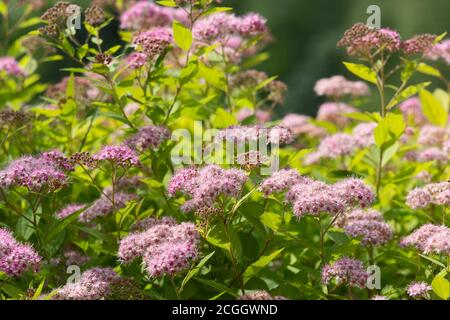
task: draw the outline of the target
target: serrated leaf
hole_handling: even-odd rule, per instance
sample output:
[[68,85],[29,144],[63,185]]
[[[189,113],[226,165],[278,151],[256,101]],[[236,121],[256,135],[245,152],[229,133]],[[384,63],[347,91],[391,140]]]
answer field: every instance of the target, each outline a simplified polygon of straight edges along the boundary
[[347,69],[355,75],[362,79],[374,84],[377,84],[377,76],[375,72],[368,67],[362,64],[358,64],[347,62],[343,62],[343,63]]

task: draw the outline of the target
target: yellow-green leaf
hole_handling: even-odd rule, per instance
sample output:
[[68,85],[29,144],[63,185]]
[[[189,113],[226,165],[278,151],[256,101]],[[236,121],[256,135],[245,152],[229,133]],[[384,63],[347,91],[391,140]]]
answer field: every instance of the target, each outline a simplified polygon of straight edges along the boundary
[[433,280],[432,283],[432,287],[435,294],[439,297],[444,300],[448,300],[450,295],[450,286],[449,282],[442,274],[438,274]]
[[438,126],[445,127],[447,123],[448,119],[448,111],[443,107],[438,99],[431,93],[424,89],[419,92],[420,99],[422,104],[423,112],[427,119],[433,124]]
[[358,64],[347,62],[343,62],[343,63],[347,69],[355,75],[362,79],[377,85],[377,76],[375,72],[368,67],[362,64]]
[[179,47],[185,51],[188,51],[191,47],[192,46],[193,38],[191,31],[187,28],[181,23],[177,21],[174,21],[173,26],[173,31],[174,39],[176,43]]

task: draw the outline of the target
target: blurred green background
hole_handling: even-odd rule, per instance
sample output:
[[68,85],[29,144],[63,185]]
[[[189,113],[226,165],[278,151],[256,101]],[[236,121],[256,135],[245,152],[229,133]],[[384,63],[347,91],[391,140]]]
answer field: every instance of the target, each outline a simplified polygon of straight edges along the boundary
[[[322,100],[314,95],[313,88],[317,79],[343,73],[347,78],[353,78],[341,64],[341,60],[349,60],[343,49],[337,49],[336,44],[346,29],[356,22],[365,22],[369,16],[366,12],[369,5],[378,5],[381,9],[381,22],[383,27],[387,27],[397,30],[404,39],[419,33],[431,33],[440,34],[446,31],[450,31],[450,0],[332,0],[224,0],[222,5],[234,7],[237,13],[242,14],[251,11],[257,12],[266,17],[275,40],[268,48],[271,58],[258,68],[272,75],[279,75],[279,78],[288,84],[289,88],[286,105],[278,110],[279,114],[294,112],[309,114],[314,114]],[[55,63],[42,71],[45,80],[54,81],[62,75],[58,73],[58,68],[64,65],[61,63]],[[87,0],[71,1],[86,7],[91,2]],[[115,33],[111,28],[110,34],[103,34],[111,41]],[[372,109],[371,105],[364,108]],[[55,1],[48,1],[49,5]]]

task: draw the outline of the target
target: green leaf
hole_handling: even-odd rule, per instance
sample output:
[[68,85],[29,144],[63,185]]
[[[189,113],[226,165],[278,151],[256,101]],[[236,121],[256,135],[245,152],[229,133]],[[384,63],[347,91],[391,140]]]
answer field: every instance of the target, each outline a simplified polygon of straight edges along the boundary
[[244,283],[246,283],[253,277],[263,268],[280,255],[284,248],[275,251],[270,254],[262,256],[258,260],[253,263],[244,271],[243,275],[243,279]]
[[450,284],[448,280],[446,279],[444,275],[440,274],[439,274],[433,279],[432,283],[432,287],[435,294],[439,297],[444,300],[448,300],[450,295]]
[[32,298],[32,300],[34,300],[38,299],[42,292],[44,284],[45,284],[45,279],[46,281],[45,276],[43,279],[36,290]]
[[173,24],[173,29],[174,39],[176,43],[179,47],[185,51],[187,51],[191,48],[193,40],[193,37],[191,31],[178,21],[174,21]]
[[427,87],[432,83],[430,82],[425,82],[409,86],[399,93],[396,97],[392,99],[386,107],[389,110],[408,98],[416,94]]
[[272,212],[265,212],[260,216],[260,220],[262,224],[263,224],[275,232],[278,231],[281,224],[282,220],[280,215]]
[[362,79],[377,85],[377,76],[375,72],[368,67],[362,64],[358,64],[347,62],[343,62],[343,63],[347,69],[355,75]]
[[404,131],[406,126],[402,115],[390,113],[387,116],[379,121],[374,133],[375,139],[375,144],[383,151],[397,141]]
[[448,112],[441,104],[439,100],[435,97],[427,90],[424,89],[419,92],[420,99],[422,104],[423,112],[427,119],[433,124],[438,126],[445,127],[447,123],[448,119]]
[[214,251],[208,255],[201,260],[197,265],[196,267],[190,270],[183,280],[179,290],[180,294],[182,292],[185,286],[189,281],[192,277],[196,275],[206,263],[215,253],[215,251]]
[[224,227],[221,225],[215,225],[208,233],[206,239],[207,241],[213,245],[226,250],[229,251],[231,247],[231,243],[229,238],[227,236]]
[[175,1],[167,0],[160,0],[162,1],[157,1],[158,4],[163,6],[170,7],[177,7],[177,5]]
[[211,122],[214,127],[220,129],[228,128],[229,127],[238,124],[238,122],[236,118],[230,113],[226,111],[222,108],[218,108],[215,114],[211,116]]
[[81,209],[66,217],[62,220],[58,222],[55,227],[52,228],[48,236],[49,241],[50,240],[56,236],[61,232],[64,230],[71,224],[78,219],[79,215],[86,209]]
[[425,63],[420,63],[417,67],[417,71],[421,73],[425,74],[439,78],[443,77],[442,76],[441,72],[437,69]]

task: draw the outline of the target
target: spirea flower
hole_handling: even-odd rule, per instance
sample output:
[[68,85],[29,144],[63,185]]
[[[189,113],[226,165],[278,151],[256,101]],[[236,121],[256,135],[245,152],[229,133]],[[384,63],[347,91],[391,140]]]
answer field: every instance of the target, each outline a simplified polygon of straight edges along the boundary
[[102,150],[92,156],[94,161],[108,161],[116,165],[124,167],[138,166],[140,163],[139,158],[136,153],[132,149],[125,145],[120,145],[116,146],[105,146]]
[[418,97],[414,97],[406,100],[400,104],[399,108],[403,115],[405,119],[408,123],[411,122],[419,126],[423,126],[424,125],[428,122],[425,116],[422,111],[422,106],[420,101]]
[[253,110],[248,108],[244,108],[240,110],[236,116],[237,120],[241,122],[247,119],[252,116],[255,116],[257,124],[263,124],[271,120],[271,113],[263,110],[257,110],[256,112]]
[[105,299],[112,294],[112,284],[121,277],[111,268],[104,268],[96,267],[83,272],[80,279],[74,283],[68,283],[59,289],[56,294],[52,296],[52,299],[57,300],[96,300]]
[[450,39],[446,39],[440,43],[435,44],[431,49],[427,51],[425,55],[428,59],[435,60],[441,59],[445,61],[446,63],[450,65]]
[[414,37],[403,42],[402,43],[402,50],[407,54],[411,55],[418,54],[422,55],[431,50],[433,46],[436,39],[436,35],[427,34],[423,34],[421,35],[414,36]]
[[393,230],[388,224],[384,222],[383,217],[378,211],[372,210],[365,211],[360,209],[356,209],[345,216],[344,230],[346,234],[352,237],[361,237],[361,244],[368,246],[376,246],[385,244],[391,240],[393,234]]
[[250,152],[241,153],[237,155],[236,160],[236,164],[237,164],[241,167],[246,170],[252,170],[256,168],[260,167],[265,163],[269,161],[269,158],[263,155],[258,151],[248,151]]
[[449,159],[447,152],[446,152],[440,148],[435,147],[431,147],[421,151],[418,155],[417,160],[420,162],[436,161],[443,164],[448,163]]
[[31,121],[31,116],[30,114],[26,112],[21,110],[17,111],[7,108],[3,108],[5,109],[0,110],[0,127],[4,126],[15,127],[20,127],[26,124]]
[[406,203],[410,208],[414,209],[427,208],[430,204],[443,205],[450,205],[450,182],[443,182],[437,183],[429,184],[422,188],[417,188],[409,192],[406,199]]
[[273,144],[290,144],[293,140],[292,134],[289,129],[280,126],[276,126],[271,128],[267,128],[260,126],[233,126],[226,129],[219,131],[215,137],[215,142],[219,142],[224,140],[228,142],[241,143],[245,143],[256,142],[261,141],[262,143]]
[[266,99],[274,104],[279,105],[283,105],[285,102],[285,95],[288,89],[288,86],[283,82],[278,80],[274,80],[267,84],[264,89],[268,92],[268,95]]
[[273,296],[269,293],[267,291],[261,290],[259,291],[257,291],[250,293],[245,294],[240,296],[239,299],[240,300],[252,300],[256,301],[261,300],[286,300],[288,299],[282,296]]
[[412,282],[407,286],[406,291],[409,296],[413,298],[422,298],[426,296],[432,289],[432,287],[426,283],[424,282]]
[[226,37],[238,32],[239,24],[239,19],[233,14],[222,12],[209,15],[204,18],[198,20],[195,24],[193,29],[193,33],[195,38],[202,41],[209,42],[217,40],[220,41],[224,41]]
[[19,65],[16,60],[12,57],[0,57],[0,71],[4,72],[9,76],[24,76],[25,74],[23,70]]
[[258,14],[254,13],[250,13],[241,18],[238,24],[238,28],[241,35],[246,36],[254,36],[256,35],[261,34],[267,31],[267,28],[266,24],[267,20],[265,18]]
[[450,253],[450,229],[445,226],[438,226],[431,224],[426,224],[421,227],[408,236],[402,239],[400,243],[402,247],[410,246],[414,247],[420,251],[425,254],[432,254],[430,253],[449,255]]
[[114,207],[113,204],[113,200],[112,193],[108,192],[104,192],[104,194],[89,207],[80,214],[78,218],[80,222],[89,222],[93,220],[98,217],[106,216],[112,213],[114,209],[119,210],[123,208],[131,201],[136,199],[136,195],[120,192],[114,193]]
[[355,143],[358,148],[366,148],[374,144],[375,143],[374,138],[374,131],[377,126],[377,124],[373,122],[365,122],[367,123],[362,123],[358,125],[353,129],[352,134]]
[[324,266],[322,270],[322,282],[329,285],[332,279],[336,279],[338,284],[345,284],[353,287],[364,288],[366,284],[368,277],[368,272],[366,271],[362,262],[358,260],[352,259],[347,257],[343,257],[332,264]]
[[369,94],[369,88],[364,82],[360,81],[350,81],[342,76],[338,75],[318,80],[315,85],[314,90],[318,96],[326,96],[336,98],[340,98],[348,95],[356,97],[359,96],[364,96]]
[[98,6],[94,5],[92,5],[85,10],[85,21],[89,24],[94,26],[99,25],[104,22],[105,18],[104,12],[102,8]]
[[423,127],[422,127],[420,131],[418,139],[418,143],[423,145],[430,146],[439,146],[443,144],[443,143],[449,135],[448,129],[440,127],[431,125],[427,125]]
[[39,270],[42,258],[38,254],[30,245],[21,243],[17,241],[9,230],[0,227],[0,270],[10,276],[19,276],[26,271],[30,270],[36,272]]
[[369,207],[373,203],[375,199],[375,195],[371,187],[366,184],[363,180],[355,178],[349,178],[336,183],[333,187],[336,193],[343,199],[347,206],[352,206],[357,205],[363,208]]
[[236,198],[240,195],[243,184],[247,181],[248,177],[244,171],[236,169],[224,169],[216,165],[211,165],[198,169],[183,169],[176,173],[170,180],[168,189],[171,196],[180,191],[191,198],[183,204],[181,208],[184,212],[198,211],[203,208],[213,208],[218,197],[222,195]]
[[350,155],[355,149],[357,145],[355,139],[352,135],[344,133],[337,133],[322,140],[318,148],[318,152],[325,158],[330,158],[335,159],[343,156]]
[[143,53],[139,52],[134,52],[128,56],[127,61],[130,67],[134,69],[138,69],[142,67],[147,63],[149,59],[147,55]]
[[270,177],[265,179],[261,184],[260,189],[264,194],[266,196],[276,193],[287,191],[291,187],[299,183],[304,183],[310,178],[303,177],[299,174],[297,170],[293,169],[283,169],[273,173]]
[[349,55],[355,55],[364,57],[368,57],[372,54],[379,51],[382,47],[385,51],[392,52],[398,51],[401,47],[401,40],[399,34],[392,30],[385,28],[377,29],[373,29],[362,23],[357,23],[345,32],[342,39],[337,43],[338,47],[345,47]]
[[85,208],[87,206],[83,204],[70,204],[68,205],[56,213],[57,218],[62,219],[63,219],[75,213],[76,212],[81,210]]
[[345,116],[345,114],[358,112],[356,109],[344,103],[340,102],[336,103],[332,102],[326,102],[320,106],[317,115],[317,120],[330,122],[334,124],[339,127],[344,127],[353,121],[348,117]]
[[139,1],[123,12],[120,18],[120,27],[123,29],[142,30],[149,29],[154,27],[169,26],[175,19],[184,23],[187,19],[187,14],[181,9],[160,6],[148,1]]
[[327,133],[325,129],[317,126],[311,123],[310,124],[311,118],[304,115],[289,113],[283,118],[281,122],[281,126],[289,129],[295,136],[302,135],[306,135],[313,138],[316,137],[324,137]]
[[172,42],[172,35],[170,29],[166,28],[154,28],[154,29],[140,33],[133,41],[133,42],[136,47],[137,51],[144,53],[149,61],[155,58],[164,53],[164,52]]
[[168,219],[156,220],[152,219],[141,225],[140,228],[147,226],[146,231],[133,233],[121,240],[118,253],[119,259],[124,263],[128,263],[137,258],[142,257],[148,273],[151,277],[159,277],[166,274],[171,276],[189,267],[190,261],[196,259],[198,252],[197,246],[200,236],[193,223],[188,223],[177,224],[173,219]]
[[80,266],[90,261],[90,257],[81,255],[78,251],[70,250],[69,251],[65,251],[63,255],[67,266],[74,265]]
[[55,161],[49,157],[41,155],[42,156],[36,157],[26,156],[13,161],[5,169],[0,172],[0,188],[12,187],[19,186],[28,188],[30,190],[41,192],[52,192],[65,186],[67,182],[67,178],[66,174],[57,161]]
[[129,147],[135,150],[142,152],[150,148],[156,149],[162,143],[170,138],[170,132],[167,128],[163,127],[155,126],[146,126],[139,130],[140,131],[129,139],[126,142]]

